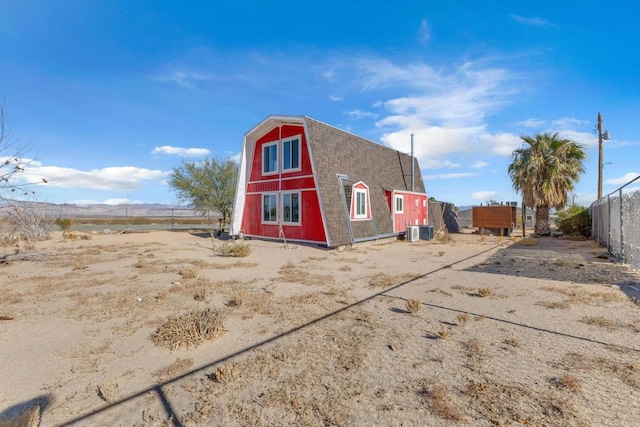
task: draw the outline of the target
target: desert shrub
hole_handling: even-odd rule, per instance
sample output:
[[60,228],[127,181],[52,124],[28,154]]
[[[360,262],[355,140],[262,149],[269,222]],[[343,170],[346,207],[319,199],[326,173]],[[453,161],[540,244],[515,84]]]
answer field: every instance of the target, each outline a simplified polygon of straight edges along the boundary
[[220,336],[225,331],[223,321],[224,316],[222,310],[214,310],[210,308],[202,310],[196,310],[177,316],[172,316],[153,333],[151,338],[155,345],[165,347],[171,350],[175,350],[181,347],[190,348],[194,347],[206,340],[212,340]]
[[586,208],[578,206],[572,206],[572,207],[557,213],[558,217],[557,223],[559,230],[566,234],[578,234],[585,237],[589,237],[591,233],[591,216],[589,210]]
[[49,238],[49,232],[47,226],[47,221],[43,209],[34,204],[28,203],[17,203],[9,206],[9,221],[19,234],[21,238],[29,242],[40,241],[45,240]]
[[422,307],[421,301],[413,299],[408,299],[405,304],[407,312],[414,314],[418,312],[419,312]]
[[112,403],[116,401],[120,397],[118,383],[111,379],[104,379],[97,387],[97,393],[99,397],[108,403]]
[[226,384],[230,382],[238,376],[238,373],[235,365],[231,364],[220,365],[216,370],[215,373],[207,375],[209,378],[223,384]]
[[66,231],[70,231],[74,223],[74,221],[70,218],[62,217],[58,217],[54,222],[54,224],[60,228],[62,232]]
[[531,237],[527,237],[520,241],[520,244],[522,244],[526,246],[536,246],[539,244],[539,240],[537,238]]
[[192,279],[197,277],[199,273],[199,270],[195,268],[189,267],[185,267],[180,270],[179,273],[183,278],[188,279]]
[[22,413],[11,416],[7,416],[0,414],[0,427],[37,427],[40,425],[41,417],[41,408],[38,404],[32,408],[27,407],[23,408]]
[[213,252],[218,255],[225,257],[246,257],[253,251],[249,243],[242,241],[244,242],[233,242],[235,243],[226,242],[220,245],[214,247]]
[[463,326],[467,324],[470,319],[470,315],[467,313],[461,313],[457,315],[457,319],[459,323],[463,325]]
[[477,295],[484,298],[492,295],[492,290],[488,288],[479,288],[477,292]]

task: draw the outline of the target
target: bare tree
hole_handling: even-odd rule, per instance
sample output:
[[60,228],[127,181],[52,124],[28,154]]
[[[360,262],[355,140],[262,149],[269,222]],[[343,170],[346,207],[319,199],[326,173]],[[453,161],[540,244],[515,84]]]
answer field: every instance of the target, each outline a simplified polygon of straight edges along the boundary
[[33,184],[23,184],[15,182],[16,176],[24,171],[30,160],[24,158],[25,147],[15,135],[6,112],[5,101],[3,98],[0,107],[0,200],[14,200],[17,196],[30,195],[34,193],[28,189]]

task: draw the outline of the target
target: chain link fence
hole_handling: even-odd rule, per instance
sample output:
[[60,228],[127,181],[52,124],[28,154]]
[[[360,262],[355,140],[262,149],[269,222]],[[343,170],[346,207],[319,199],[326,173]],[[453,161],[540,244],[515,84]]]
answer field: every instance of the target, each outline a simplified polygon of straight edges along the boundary
[[[54,222],[59,218],[67,218],[73,221],[71,230],[89,232],[94,231],[108,233],[126,230],[137,231],[172,230],[199,230],[210,231],[209,217],[189,208],[175,207],[154,207],[131,205],[105,206],[94,206],[58,205],[42,203],[22,202],[20,206],[22,210],[36,214],[44,220],[45,227],[52,231],[61,229]],[[11,226],[14,221],[15,203],[0,206],[0,231],[10,231]],[[211,217],[215,229],[221,229],[222,221],[214,212]]]
[[[640,181],[640,175],[615,191],[595,202],[589,207],[592,219],[592,237],[603,246],[607,247],[609,253],[635,269],[640,269],[640,189],[638,185]],[[638,184],[632,186],[633,182]]]

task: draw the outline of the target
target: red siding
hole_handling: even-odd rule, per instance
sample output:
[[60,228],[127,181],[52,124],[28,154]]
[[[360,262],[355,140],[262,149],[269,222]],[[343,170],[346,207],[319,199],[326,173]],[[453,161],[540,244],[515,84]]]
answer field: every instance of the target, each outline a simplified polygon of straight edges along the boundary
[[[280,227],[276,224],[262,224],[262,193],[278,193],[278,210],[281,214],[282,192],[300,191],[300,225],[283,225],[282,230],[286,239],[299,240],[326,243],[326,236],[310,160],[304,128],[301,126],[283,125],[281,129],[276,127],[257,140],[251,162],[251,168],[242,223],[242,230],[245,235],[275,238],[280,238]],[[300,153],[300,171],[262,175],[262,149],[263,145],[291,137],[301,134]],[[281,146],[278,151],[280,158],[278,163],[281,169]]]
[[[428,208],[427,195],[418,193],[396,191],[387,193],[387,198],[391,212],[393,213],[394,223],[394,232],[405,232],[408,225],[428,225]],[[395,196],[403,196],[403,213],[395,213]]]

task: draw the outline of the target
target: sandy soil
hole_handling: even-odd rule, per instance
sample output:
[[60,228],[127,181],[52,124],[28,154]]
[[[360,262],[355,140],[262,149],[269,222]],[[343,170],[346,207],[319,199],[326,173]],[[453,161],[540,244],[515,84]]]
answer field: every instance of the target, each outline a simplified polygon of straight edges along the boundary
[[[92,235],[90,240],[63,240],[59,234],[30,248],[0,247],[0,384],[0,419],[17,418],[25,408],[41,407],[41,425],[161,426],[166,425],[314,425],[435,425],[545,425],[618,426],[637,425],[640,412],[640,307],[633,297],[640,288],[640,276],[610,259],[593,242],[543,237],[532,247],[506,238],[456,235],[450,241],[408,242],[386,241],[339,251],[253,240],[251,255],[241,258],[213,256],[210,239],[186,232],[153,232],[132,234]],[[220,314],[224,327],[201,343],[175,326],[188,313]],[[410,314],[408,306],[420,309]]]

